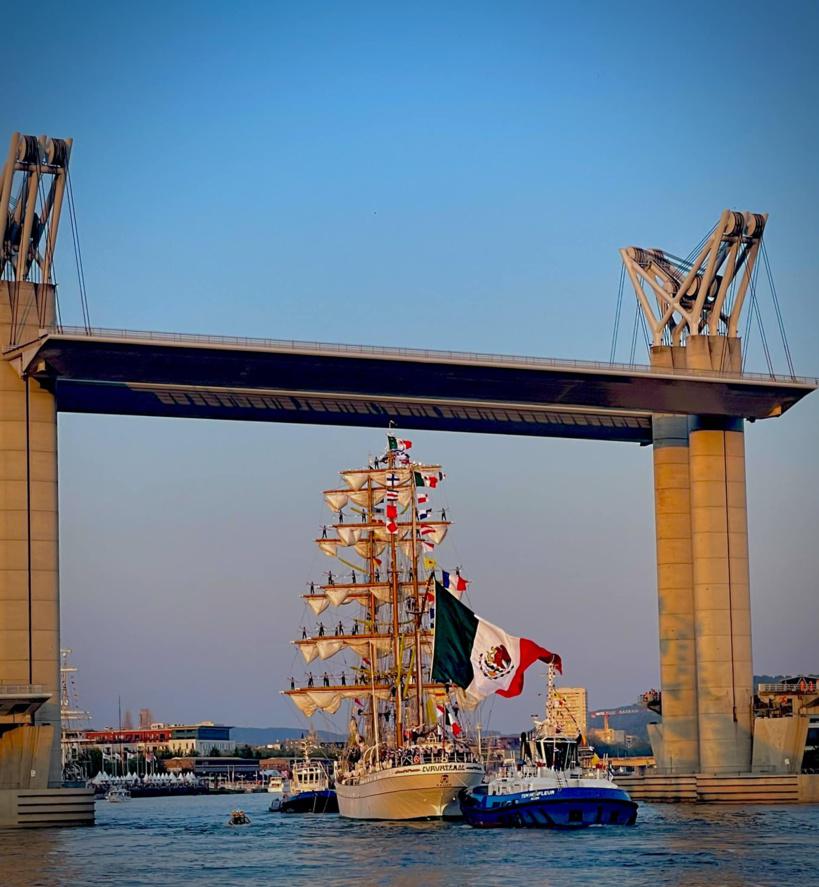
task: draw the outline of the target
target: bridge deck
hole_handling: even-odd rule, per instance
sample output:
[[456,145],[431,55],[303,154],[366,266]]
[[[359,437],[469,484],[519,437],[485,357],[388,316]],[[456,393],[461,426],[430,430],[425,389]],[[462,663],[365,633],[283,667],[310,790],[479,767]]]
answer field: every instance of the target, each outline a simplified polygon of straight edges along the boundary
[[781,414],[816,387],[816,380],[753,375],[705,374],[631,366],[522,357],[389,348],[103,330],[85,331],[62,329],[6,354],[56,394],[58,410],[72,412],[189,417],[385,427],[390,418],[403,428],[413,428],[600,439],[651,443],[651,413],[709,414],[757,419]]

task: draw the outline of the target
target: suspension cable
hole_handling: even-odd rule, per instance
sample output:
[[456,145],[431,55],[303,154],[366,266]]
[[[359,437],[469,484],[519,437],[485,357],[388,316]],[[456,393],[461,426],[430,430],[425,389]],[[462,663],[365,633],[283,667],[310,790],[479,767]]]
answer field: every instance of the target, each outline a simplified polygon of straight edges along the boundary
[[87,294],[78,230],[76,210],[70,173],[67,166],[65,172],[66,176],[69,213],[78,277],[83,323],[86,332],[90,334],[90,317],[88,305]]
[[750,300],[749,321],[751,316],[755,317],[759,331],[764,354],[769,374],[774,377],[773,365],[762,318],[757,295],[757,280],[759,269],[759,262],[755,266],[750,285],[751,296]]
[[651,340],[646,321],[645,316],[642,310],[639,310],[639,316],[644,336],[645,343],[647,348],[649,348]]
[[620,275],[615,317],[612,335],[610,354],[610,364],[614,363],[621,316],[621,312],[624,288],[625,270],[625,264],[621,263]]
[[631,342],[631,347],[629,359],[629,364],[634,365],[635,361],[638,326],[638,316],[641,312],[639,302],[635,302],[635,314],[634,318]]
[[[59,296],[59,289],[57,286],[57,276],[55,258],[52,251],[50,258],[50,271],[51,279],[54,283],[54,292],[55,312],[58,331],[62,329],[61,314]],[[41,207],[44,207],[46,202],[45,191],[42,177],[41,176],[38,185]],[[48,254],[48,242],[49,232],[43,230],[43,234],[46,238],[46,251]],[[49,283],[48,278],[41,281],[45,284]],[[49,219],[49,230],[52,223],[52,219]]]
[[767,250],[763,241],[761,245],[761,250],[763,259],[770,288],[783,346],[791,378],[796,379],[793,361],[785,328],[779,300],[777,295]]

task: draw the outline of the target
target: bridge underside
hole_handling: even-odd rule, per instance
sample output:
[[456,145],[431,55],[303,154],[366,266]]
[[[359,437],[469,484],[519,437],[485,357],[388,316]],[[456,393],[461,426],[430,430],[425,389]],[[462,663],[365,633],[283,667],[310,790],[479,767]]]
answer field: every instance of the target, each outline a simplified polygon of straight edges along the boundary
[[813,388],[806,383],[683,375],[670,371],[575,365],[523,359],[382,350],[344,349],[339,346],[253,343],[227,344],[217,341],[166,341],[127,336],[50,334],[18,351],[18,360],[42,386],[56,395],[57,410],[67,412],[267,421],[383,427],[391,420],[403,428],[608,440],[648,444],[652,442],[652,413],[691,413],[761,418],[781,414]]

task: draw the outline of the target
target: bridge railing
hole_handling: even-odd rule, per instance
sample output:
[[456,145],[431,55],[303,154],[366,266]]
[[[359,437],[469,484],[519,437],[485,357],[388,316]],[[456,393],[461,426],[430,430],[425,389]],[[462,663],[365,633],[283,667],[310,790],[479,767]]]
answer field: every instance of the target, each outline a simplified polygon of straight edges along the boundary
[[398,357],[432,360],[478,362],[561,369],[567,368],[608,372],[626,371],[631,374],[733,379],[819,386],[818,378],[764,373],[718,371],[654,367],[646,364],[608,362],[475,352],[411,348],[396,346],[383,346],[247,337],[106,328],[91,328],[59,326],[49,332],[73,337],[131,339],[179,344],[204,344],[302,352],[306,351],[348,355]]
[[49,693],[43,685],[39,684],[30,684],[10,683],[0,682],[0,696],[15,696],[24,697],[36,695],[45,695]]
[[806,681],[803,685],[799,683],[759,683],[757,693],[792,695],[815,695],[818,691],[816,681]]

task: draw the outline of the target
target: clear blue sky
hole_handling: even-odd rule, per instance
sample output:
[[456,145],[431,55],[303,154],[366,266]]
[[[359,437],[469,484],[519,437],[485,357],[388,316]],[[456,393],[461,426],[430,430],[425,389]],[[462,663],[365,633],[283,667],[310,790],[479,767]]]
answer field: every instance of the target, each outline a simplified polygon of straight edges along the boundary
[[[813,315],[819,256],[817,6],[810,3],[649,5],[514,3],[45,3],[33,19],[20,13],[6,51],[0,136],[16,130],[75,138],[72,167],[92,318],[97,325],[608,359],[619,274],[617,247],[633,243],[687,254],[726,206],[770,213],[768,242],[798,373],[819,374]],[[133,710],[147,704],[160,719],[300,724],[296,711],[276,693],[294,666],[288,640],[300,625],[302,584],[327,566],[310,541],[326,515],[318,492],[381,445],[381,432],[62,415],[60,421],[63,642],[74,648],[83,698],[99,724],[113,721],[117,694]],[[650,451],[621,445],[415,434],[420,454],[446,463],[454,554],[474,581],[473,605],[483,615],[563,653],[567,683],[587,685],[594,707],[625,702],[659,681]],[[819,400],[816,395],[780,421],[757,423],[747,437],[756,672],[816,669]],[[66,225],[58,267],[64,321],[80,319]],[[524,699],[495,706],[492,725],[517,730],[540,703],[531,691]],[[627,357],[634,302],[628,291],[619,356]],[[750,363],[763,369],[755,333]],[[773,339],[771,304],[763,303]]]

